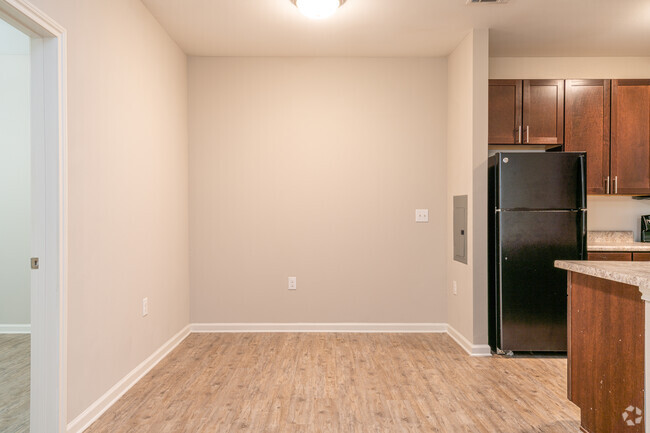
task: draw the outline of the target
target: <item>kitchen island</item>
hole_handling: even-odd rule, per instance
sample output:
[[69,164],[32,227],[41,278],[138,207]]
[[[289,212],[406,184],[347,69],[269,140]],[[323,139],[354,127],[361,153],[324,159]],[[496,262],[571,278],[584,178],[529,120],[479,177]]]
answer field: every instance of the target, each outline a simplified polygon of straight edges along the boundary
[[556,261],[556,267],[568,270],[568,398],[581,409],[581,430],[590,433],[650,433],[650,429],[646,429],[644,391],[647,378],[645,360],[650,358],[648,354],[650,332],[646,332],[646,315],[650,313],[650,263],[630,262]]

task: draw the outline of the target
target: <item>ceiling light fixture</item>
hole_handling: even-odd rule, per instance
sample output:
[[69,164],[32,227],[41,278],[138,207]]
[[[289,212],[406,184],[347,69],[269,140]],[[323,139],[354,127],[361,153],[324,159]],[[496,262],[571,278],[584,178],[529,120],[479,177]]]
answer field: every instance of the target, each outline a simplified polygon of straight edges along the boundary
[[311,19],[323,19],[332,16],[337,10],[341,6],[347,1],[345,0],[291,0],[297,7],[302,14]]

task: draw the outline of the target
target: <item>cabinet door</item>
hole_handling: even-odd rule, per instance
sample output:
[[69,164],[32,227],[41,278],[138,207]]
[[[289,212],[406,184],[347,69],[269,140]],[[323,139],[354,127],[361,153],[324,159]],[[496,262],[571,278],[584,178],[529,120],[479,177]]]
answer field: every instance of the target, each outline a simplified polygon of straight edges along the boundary
[[610,169],[610,80],[566,80],[565,100],[566,104],[565,119],[565,151],[581,151],[587,152],[587,193],[592,194],[608,194],[607,185]]
[[591,261],[632,261],[632,253],[618,252],[588,252],[588,260]]
[[633,260],[636,261],[650,261],[650,253],[639,253],[635,252],[633,255]]
[[522,110],[522,80],[490,80],[489,89],[489,127],[488,144],[522,144],[521,122]]
[[564,80],[524,80],[523,85],[523,144],[553,145],[558,144],[563,144],[564,134]]
[[612,80],[612,129],[611,152],[611,172],[613,193],[624,194],[650,194],[650,80]]

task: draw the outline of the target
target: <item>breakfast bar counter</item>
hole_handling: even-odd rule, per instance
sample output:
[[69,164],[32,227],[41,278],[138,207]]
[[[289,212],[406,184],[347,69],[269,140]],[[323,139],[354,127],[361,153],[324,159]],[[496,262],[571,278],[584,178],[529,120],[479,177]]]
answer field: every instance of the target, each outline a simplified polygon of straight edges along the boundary
[[582,274],[624,284],[635,286],[643,293],[643,289],[646,289],[650,295],[650,262],[610,262],[588,261],[555,261],[555,267],[571,272]]
[[647,379],[645,360],[650,358],[648,354],[650,331],[646,331],[646,323],[650,323],[650,263],[638,262],[557,261],[555,267],[568,270],[568,398],[581,409],[581,430],[588,433],[650,433],[646,426],[644,391]]

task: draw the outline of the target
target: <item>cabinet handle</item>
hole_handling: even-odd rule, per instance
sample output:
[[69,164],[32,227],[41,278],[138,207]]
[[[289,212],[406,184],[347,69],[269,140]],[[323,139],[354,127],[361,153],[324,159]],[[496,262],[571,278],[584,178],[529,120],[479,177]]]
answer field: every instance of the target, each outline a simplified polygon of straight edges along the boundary
[[606,194],[610,195],[610,176],[607,176],[606,181]]
[[518,129],[518,143],[521,144],[522,142],[522,126],[520,125]]
[[614,194],[618,194],[618,187],[617,176],[615,176],[614,179]]
[[529,127],[527,124],[526,131],[526,143],[529,143],[530,142],[529,135]]

